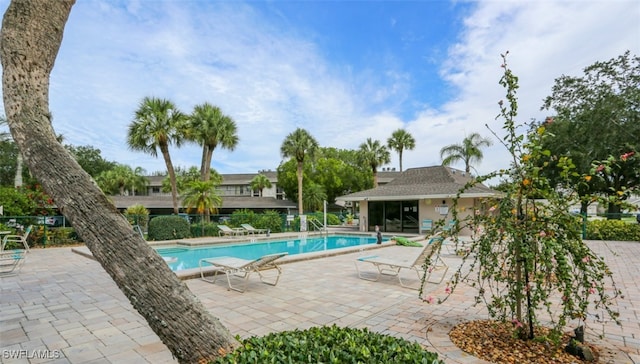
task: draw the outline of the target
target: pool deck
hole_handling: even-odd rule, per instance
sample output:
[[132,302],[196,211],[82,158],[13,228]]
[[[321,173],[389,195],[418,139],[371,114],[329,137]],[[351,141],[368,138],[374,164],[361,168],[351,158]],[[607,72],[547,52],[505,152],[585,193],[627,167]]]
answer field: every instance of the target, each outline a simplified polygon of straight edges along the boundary
[[[358,251],[338,255],[283,264],[283,272],[278,286],[265,285],[256,277],[250,278],[246,293],[227,290],[226,280],[220,279],[214,285],[195,278],[184,281],[204,306],[234,334],[244,337],[322,325],[336,325],[362,328],[415,341],[436,353],[447,363],[486,363],[459,350],[449,339],[448,332],[457,322],[488,318],[483,307],[473,307],[475,291],[462,283],[444,304],[426,304],[418,297],[416,291],[401,287],[395,277],[382,277],[377,283],[359,279],[354,266],[355,259],[364,253]],[[0,278],[0,363],[176,363],[170,353],[96,261],[72,252],[70,248],[32,249],[19,275]],[[606,348],[603,357],[605,363],[640,363],[640,244],[636,242],[587,242],[597,253],[605,257],[625,298],[617,301],[622,327],[608,320],[601,322],[594,317],[588,319],[587,340]],[[416,258],[419,247],[383,246],[375,254],[404,259]],[[447,280],[440,284],[427,284],[425,296],[443,296]],[[444,255],[451,275],[461,261],[456,255]],[[404,276],[408,282],[419,281],[408,272]],[[605,339],[597,338],[605,330]],[[37,359],[35,354],[50,358]]]

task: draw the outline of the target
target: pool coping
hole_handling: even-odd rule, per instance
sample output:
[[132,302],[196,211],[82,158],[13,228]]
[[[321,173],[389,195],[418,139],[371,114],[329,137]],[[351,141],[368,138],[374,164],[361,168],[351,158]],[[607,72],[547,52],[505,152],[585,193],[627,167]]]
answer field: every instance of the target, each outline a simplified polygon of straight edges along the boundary
[[[255,237],[249,240],[245,240],[237,238],[223,238],[211,237],[147,242],[152,247],[167,247],[172,246],[195,247],[207,245],[213,245],[235,243],[244,243],[248,244],[290,238],[299,238],[306,236],[338,235],[371,236],[373,233],[335,232],[330,232],[312,233],[314,232],[298,233],[274,233],[269,236]],[[278,260],[279,264],[285,264],[357,252],[361,252],[396,245],[393,240],[388,240],[380,244],[371,244],[340,248],[315,252],[304,253],[286,256]],[[201,278],[202,274],[209,276],[219,273],[219,268],[213,267],[204,267],[202,268],[192,268],[174,272],[180,280],[185,280]],[[72,252],[94,260],[95,258],[89,249],[85,246],[71,248]],[[423,241],[427,239],[421,235],[401,234],[413,241]],[[400,236],[400,234],[382,234],[389,238],[394,236]]]

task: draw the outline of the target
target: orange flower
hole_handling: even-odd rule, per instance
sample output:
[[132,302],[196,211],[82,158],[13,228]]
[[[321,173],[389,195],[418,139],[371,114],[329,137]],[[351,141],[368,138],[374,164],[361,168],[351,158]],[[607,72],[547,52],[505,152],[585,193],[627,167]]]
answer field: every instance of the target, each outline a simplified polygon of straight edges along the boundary
[[526,186],[530,185],[531,183],[532,182],[528,179],[524,179],[522,182],[523,185]]
[[530,159],[530,155],[526,154],[528,155],[524,155],[522,158],[522,161],[525,162],[526,162]]
[[588,175],[583,178],[588,182],[590,182],[590,181],[592,178],[592,176]]

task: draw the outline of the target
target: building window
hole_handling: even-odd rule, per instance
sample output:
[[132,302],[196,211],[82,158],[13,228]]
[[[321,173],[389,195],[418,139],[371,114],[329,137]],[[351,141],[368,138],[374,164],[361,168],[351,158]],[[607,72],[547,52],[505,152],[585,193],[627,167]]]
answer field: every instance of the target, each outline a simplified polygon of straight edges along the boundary
[[368,227],[369,231],[374,231],[376,224],[382,231],[389,232],[401,232],[416,233],[419,231],[418,218],[419,214],[418,209],[418,200],[409,200],[407,201],[370,201],[368,205],[368,217],[369,215]]

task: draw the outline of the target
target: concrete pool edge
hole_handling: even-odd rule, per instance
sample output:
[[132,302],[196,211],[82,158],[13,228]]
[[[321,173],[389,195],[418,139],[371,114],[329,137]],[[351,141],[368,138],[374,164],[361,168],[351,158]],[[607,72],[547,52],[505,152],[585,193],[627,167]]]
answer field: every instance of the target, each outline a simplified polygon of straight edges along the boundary
[[[159,241],[148,241],[149,245],[155,248],[170,246],[175,247],[195,247],[207,245],[253,243],[260,242],[277,241],[287,239],[298,239],[303,237],[334,236],[338,235],[343,236],[375,237],[375,233],[369,232],[355,232],[351,231],[347,232],[342,231],[330,232],[301,232],[273,233],[268,236],[266,234],[256,235],[246,235],[239,237],[218,237],[210,236],[206,237],[182,239]],[[422,236],[418,236],[411,234],[397,234],[383,233],[383,237],[390,238],[400,235],[409,239],[423,238]]]
[[[284,264],[339,255],[359,252],[397,245],[392,240],[388,240],[380,244],[375,244],[361,245],[322,251],[291,255],[283,258],[279,260],[279,264]],[[227,238],[221,241],[212,242],[211,237],[208,242],[200,241],[193,242],[193,244],[177,244],[177,242],[183,242],[190,239],[185,239],[172,241],[152,242],[148,242],[150,246],[154,247],[171,246],[176,246],[180,245],[184,246],[195,247],[205,245],[232,243],[249,243],[256,242],[251,240],[231,239]],[[187,280],[201,277],[200,268],[192,268],[174,272],[180,280]],[[95,258],[89,249],[85,246],[71,248],[72,252],[91,259],[95,260]],[[292,234],[272,236],[267,239],[261,239],[264,241],[294,237],[298,238],[300,233]],[[211,267],[203,268],[205,276],[212,275],[217,272],[217,268]],[[408,238],[414,241],[425,241],[425,236],[413,236]],[[369,235],[371,234],[341,233],[329,233],[332,235]],[[323,234],[312,234],[315,235],[325,235]]]

